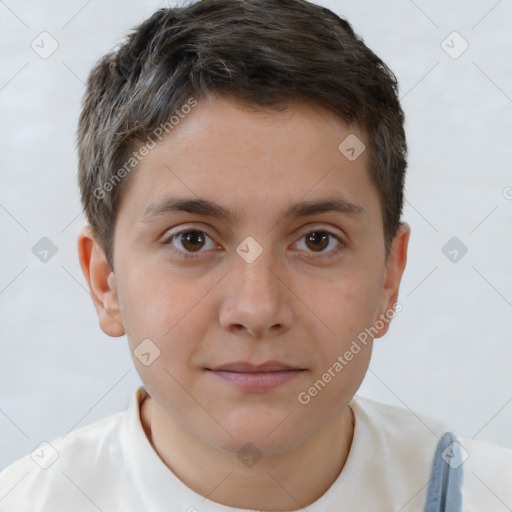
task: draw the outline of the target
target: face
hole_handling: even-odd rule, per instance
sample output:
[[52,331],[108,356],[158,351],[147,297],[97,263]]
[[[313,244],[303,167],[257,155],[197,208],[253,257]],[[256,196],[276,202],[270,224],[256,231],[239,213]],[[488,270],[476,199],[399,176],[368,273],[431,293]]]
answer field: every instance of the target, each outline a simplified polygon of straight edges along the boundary
[[[369,365],[372,340],[359,341],[364,330],[377,325],[377,338],[385,333],[388,323],[379,320],[395,303],[405,261],[407,232],[396,237],[386,266],[382,218],[377,192],[368,175],[366,153],[351,161],[337,148],[351,134],[364,141],[362,133],[323,108],[300,102],[283,114],[255,112],[225,98],[203,100],[143,159],[125,190],[118,214],[114,240],[114,274],[99,294],[105,313],[100,325],[109,335],[127,334],[132,353],[144,352],[143,363],[134,355],[134,363],[150,396],[168,419],[214,447],[234,452],[250,441],[265,454],[279,454],[312,437],[346,407],[360,385]],[[269,367],[242,367],[240,363],[257,366],[269,362]]]

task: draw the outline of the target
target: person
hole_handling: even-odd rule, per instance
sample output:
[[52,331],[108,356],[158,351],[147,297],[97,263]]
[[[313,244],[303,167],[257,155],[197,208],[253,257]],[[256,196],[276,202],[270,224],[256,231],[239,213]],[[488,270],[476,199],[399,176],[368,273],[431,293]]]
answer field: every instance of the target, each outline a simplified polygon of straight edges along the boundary
[[386,64],[362,42],[348,22],[326,8],[304,0],[204,0],[159,10],[134,30],[122,45],[102,58],[90,73],[78,130],[79,182],[87,223],[78,236],[79,259],[103,332],[113,337],[126,336],[142,385],[134,391],[129,409],[44,444],[0,473],[0,511],[59,511],[63,510],[224,512],[243,510],[331,512],[345,510],[413,511],[510,510],[512,506],[512,449],[457,436],[445,422],[356,395],[368,369],[374,340],[385,335],[394,316],[401,312],[399,288],[406,261],[410,227],[401,219],[407,148],[396,77]]

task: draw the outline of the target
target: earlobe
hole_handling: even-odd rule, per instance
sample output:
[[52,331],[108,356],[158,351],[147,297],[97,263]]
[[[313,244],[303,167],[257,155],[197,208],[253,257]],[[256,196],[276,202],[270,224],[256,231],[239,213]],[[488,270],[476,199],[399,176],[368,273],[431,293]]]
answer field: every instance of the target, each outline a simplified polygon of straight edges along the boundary
[[108,263],[103,249],[94,234],[91,226],[86,226],[80,232],[78,238],[78,251],[81,268],[88,285],[99,320],[101,329],[109,336],[116,337],[124,335],[125,331],[122,320],[119,304],[118,292],[114,275]]
[[[397,303],[399,290],[402,277],[406,266],[407,258],[407,251],[410,234],[410,226],[405,223],[401,223],[393,240],[389,255],[385,273],[382,294],[380,318],[387,317],[393,318],[395,315],[393,312]],[[375,338],[383,337],[389,327],[390,320],[381,322],[385,324],[381,330],[380,328]]]

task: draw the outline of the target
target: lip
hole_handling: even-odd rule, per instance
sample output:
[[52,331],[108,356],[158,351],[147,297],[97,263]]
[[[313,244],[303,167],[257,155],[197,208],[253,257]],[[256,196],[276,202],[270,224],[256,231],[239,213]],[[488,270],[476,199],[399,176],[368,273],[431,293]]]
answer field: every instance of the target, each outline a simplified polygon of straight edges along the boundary
[[257,366],[247,362],[234,362],[207,369],[215,375],[245,391],[254,392],[258,392],[270,390],[282,385],[295,378],[306,370],[302,368],[294,367],[279,361],[268,361]]
[[272,360],[256,365],[248,362],[242,361],[233,362],[221,365],[211,368],[207,368],[208,370],[247,373],[259,373],[298,370],[303,370],[303,368],[295,367],[277,360]]

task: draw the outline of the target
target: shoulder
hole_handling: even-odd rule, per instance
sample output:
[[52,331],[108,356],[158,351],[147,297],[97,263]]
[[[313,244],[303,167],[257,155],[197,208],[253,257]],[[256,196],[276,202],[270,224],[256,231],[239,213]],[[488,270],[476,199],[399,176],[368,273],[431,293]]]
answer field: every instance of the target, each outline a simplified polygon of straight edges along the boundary
[[382,444],[386,444],[396,449],[401,446],[421,443],[430,453],[444,433],[451,429],[446,422],[429,415],[418,413],[405,406],[396,406],[376,401],[362,396],[356,395],[351,403],[356,415],[379,439]]
[[512,507],[512,449],[503,447],[489,442],[462,437],[458,437],[457,441],[460,445],[463,463],[463,502],[468,505],[467,510],[492,510],[496,512],[505,511],[510,511]]
[[97,477],[101,479],[101,473],[109,472],[111,466],[119,464],[119,458],[122,457],[119,435],[120,425],[127,412],[120,412],[82,428],[73,431],[55,440],[42,442],[29,454],[11,464],[0,473],[0,509],[4,512],[15,510],[22,504],[25,510],[39,511],[44,506],[55,507],[57,502],[61,504],[72,503],[85,499],[83,495],[87,491],[79,489],[77,482],[85,471],[90,472],[90,468],[98,468]]
[[512,450],[489,442],[467,438],[459,435],[445,422],[429,415],[419,414],[405,407],[393,406],[356,395],[352,404],[353,409],[373,433],[373,437],[377,439],[380,451],[393,454],[388,458],[395,461],[393,478],[403,478],[404,483],[413,474],[420,475],[419,464],[424,467],[423,479],[425,486],[429,481],[438,443],[446,432],[454,433],[460,456],[458,463],[461,467],[462,480],[459,484],[461,489],[463,508],[464,512],[484,510],[502,511],[510,511],[512,507]]

